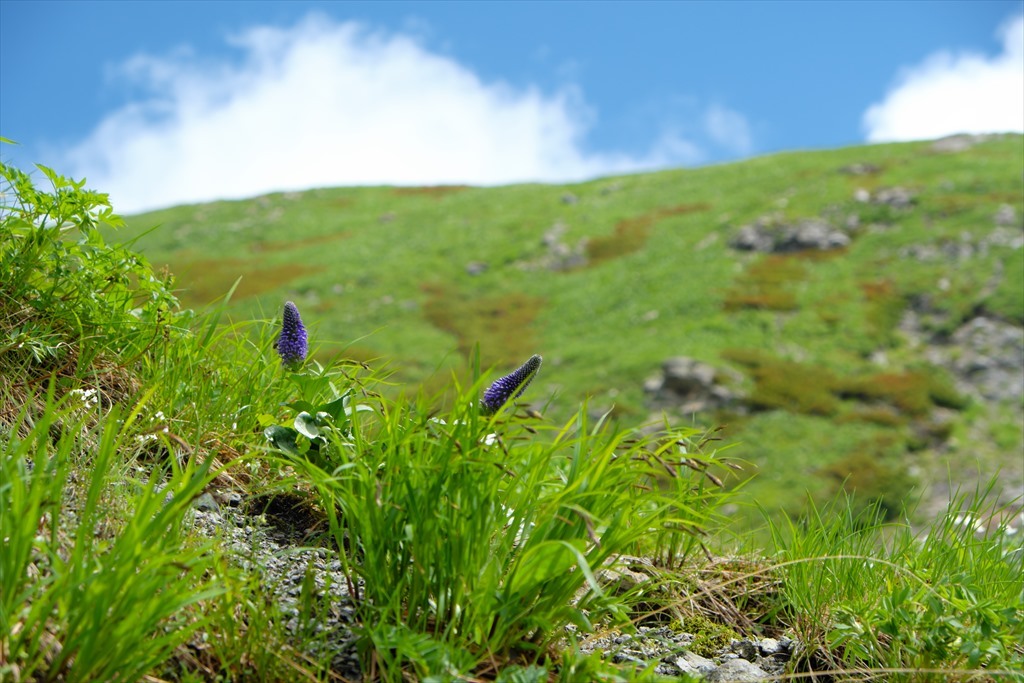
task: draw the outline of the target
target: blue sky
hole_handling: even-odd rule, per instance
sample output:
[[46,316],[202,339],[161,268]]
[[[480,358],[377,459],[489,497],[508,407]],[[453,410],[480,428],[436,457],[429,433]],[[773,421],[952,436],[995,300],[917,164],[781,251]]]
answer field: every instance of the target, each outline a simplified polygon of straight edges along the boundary
[[110,193],[116,209],[125,213],[182,203],[332,185],[551,182],[668,167],[714,163],[777,151],[938,137],[957,132],[1024,131],[1024,2],[600,2],[381,2],[72,2],[0,0],[0,135],[21,143],[1,150],[4,159],[26,169],[38,161]]

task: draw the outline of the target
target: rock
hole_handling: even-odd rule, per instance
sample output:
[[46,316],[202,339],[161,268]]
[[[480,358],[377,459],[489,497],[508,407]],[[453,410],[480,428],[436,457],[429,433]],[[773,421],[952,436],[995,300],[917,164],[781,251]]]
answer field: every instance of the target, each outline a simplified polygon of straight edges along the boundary
[[219,511],[220,507],[211,493],[206,492],[200,495],[193,503],[193,507],[200,511],[207,512],[215,512]]
[[705,680],[709,683],[746,683],[765,680],[769,677],[764,671],[745,659],[732,659],[724,662],[715,670],[707,674]]
[[994,137],[992,134],[958,134],[938,139],[931,144],[931,150],[938,152],[951,153],[962,152],[978,144]]
[[925,358],[931,363],[948,370],[955,377],[958,391],[988,400],[999,401],[1019,401],[1024,394],[1024,328],[1014,324],[985,316],[976,316],[947,336],[942,331],[948,321],[948,315],[934,308],[929,296],[911,297],[909,309],[904,312],[898,327],[913,348],[922,348]]
[[651,377],[644,382],[644,391],[650,396],[648,401],[653,409],[672,408],[684,413],[700,412],[728,407],[734,407],[740,403],[741,395],[727,386],[722,382],[739,383],[742,379],[739,374],[729,370],[720,370],[706,363],[687,357],[672,357],[663,362],[661,376]]
[[473,261],[466,264],[465,269],[468,274],[472,276],[477,276],[485,272],[488,268],[488,264],[480,261]]
[[586,239],[581,239],[574,247],[561,240],[569,227],[560,220],[542,235],[541,241],[547,252],[537,258],[519,263],[518,267],[525,270],[545,269],[555,271],[562,271],[586,265]]
[[764,638],[758,644],[758,650],[761,656],[770,657],[780,653],[783,649],[779,641],[773,638]]
[[849,175],[861,176],[866,175],[874,175],[881,171],[880,167],[876,165],[868,163],[855,163],[850,165],[839,168],[840,172]]
[[882,188],[873,194],[864,188],[859,188],[855,191],[853,196],[854,200],[860,203],[869,203],[879,205],[885,205],[901,209],[908,208],[913,205],[916,201],[914,194],[905,188],[897,187]]
[[680,674],[690,674],[707,675],[717,668],[716,662],[691,652],[687,651],[682,656],[670,657],[670,662],[678,669]]
[[914,195],[907,189],[900,187],[891,187],[889,188],[883,188],[874,193],[871,198],[872,203],[880,205],[885,205],[897,208],[908,208],[916,202]]
[[996,225],[1005,227],[1018,225],[1015,207],[1009,204],[1001,204],[998,208],[993,218]]
[[563,204],[574,205],[578,203],[578,197],[572,193],[568,192],[562,195],[561,200]]
[[750,640],[743,639],[741,640],[735,640],[730,643],[730,650],[736,654],[741,658],[746,660],[752,662],[758,657],[758,646]]
[[646,574],[634,571],[626,567],[617,566],[614,568],[603,569],[599,571],[595,577],[600,585],[614,595],[620,595],[627,592],[648,581],[650,577]]
[[961,379],[987,400],[1019,400],[1024,394],[1024,328],[979,315],[953,332],[951,340],[960,352],[949,354],[948,367]]
[[803,219],[792,225],[770,217],[763,217],[751,224],[742,226],[730,242],[730,246],[741,251],[754,251],[768,253],[788,253],[811,250],[832,250],[847,246],[850,242],[850,237],[844,230],[834,227],[829,223],[819,218]]

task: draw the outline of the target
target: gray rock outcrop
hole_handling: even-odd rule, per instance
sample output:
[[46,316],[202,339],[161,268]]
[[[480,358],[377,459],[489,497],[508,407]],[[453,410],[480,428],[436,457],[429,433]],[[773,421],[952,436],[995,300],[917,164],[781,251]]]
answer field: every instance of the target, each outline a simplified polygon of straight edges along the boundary
[[679,356],[670,358],[663,362],[660,375],[649,378],[644,384],[644,390],[648,397],[648,404],[654,409],[673,409],[685,414],[737,407],[743,396],[729,385],[737,385],[743,377],[734,371],[720,369],[692,358]]
[[788,223],[772,217],[761,217],[751,224],[742,226],[730,242],[730,246],[740,251],[754,251],[768,253],[788,253],[811,250],[827,251],[846,247],[851,241],[850,235],[845,231],[820,218],[801,219],[795,223]]
[[1024,328],[983,316],[977,316],[956,330],[950,339],[958,352],[939,354],[958,379],[970,386],[977,394],[988,400],[1018,400],[1024,396]]

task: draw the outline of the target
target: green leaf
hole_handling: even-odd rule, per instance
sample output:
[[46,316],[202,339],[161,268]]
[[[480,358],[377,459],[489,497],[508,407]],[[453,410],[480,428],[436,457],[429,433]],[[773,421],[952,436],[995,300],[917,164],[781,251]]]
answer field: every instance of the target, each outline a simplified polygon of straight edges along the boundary
[[559,540],[543,541],[531,547],[525,552],[507,586],[507,592],[510,596],[534,590],[546,581],[565,574],[578,564],[579,551],[568,542]]
[[321,433],[320,427],[318,425],[315,417],[308,412],[304,411],[295,416],[294,425],[296,431],[311,440],[318,438]]
[[274,447],[284,452],[294,455],[301,454],[296,445],[297,432],[293,429],[276,424],[268,427],[264,430],[264,436]]
[[304,400],[300,400],[287,404],[283,404],[287,407],[298,412],[316,412],[319,408],[308,401]]
[[355,412],[371,412],[374,410],[371,406],[364,404],[357,404],[353,407],[346,406],[345,411],[345,415],[349,416]]
[[335,421],[339,420],[344,413],[345,415],[345,408],[348,402],[348,391],[340,397],[334,400],[319,406],[319,410],[330,414]]

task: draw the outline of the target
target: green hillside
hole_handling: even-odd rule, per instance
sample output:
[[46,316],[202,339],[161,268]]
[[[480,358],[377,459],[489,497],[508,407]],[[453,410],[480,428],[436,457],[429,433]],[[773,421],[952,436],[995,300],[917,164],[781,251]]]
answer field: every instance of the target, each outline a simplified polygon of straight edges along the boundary
[[[642,386],[670,356],[688,356],[718,368],[743,398],[737,404],[695,415],[667,412],[674,423],[722,426],[755,477],[747,493],[771,509],[800,507],[796,489],[825,497],[843,485],[896,507],[924,483],[984,479],[999,468],[1020,493],[1020,397],[1001,403],[979,401],[929,355],[930,341],[946,339],[978,315],[1019,327],[1024,321],[1024,256],[1022,241],[1024,141],[1017,135],[951,145],[915,143],[780,154],[719,166],[633,175],[562,186],[363,188],[321,189],[170,209],[132,217],[118,239],[145,231],[134,246],[175,274],[184,304],[199,307],[224,296],[240,277],[228,310],[238,319],[273,317],[284,299],[294,300],[312,323],[322,359],[341,353],[356,360],[386,362],[400,382],[439,391],[454,373],[466,376],[466,360],[478,342],[484,365],[504,369],[540,352],[546,364],[533,389],[534,405],[559,422],[586,399],[595,415],[609,410],[626,426],[656,418],[664,405],[651,408]],[[739,250],[730,245],[742,227],[760,222],[768,231],[816,218],[849,238],[847,247],[770,253]],[[918,340],[904,332],[908,312],[921,321]],[[1013,207],[1001,226],[994,218],[1004,204]]]
[[[632,682],[797,679],[920,681],[1024,681],[1024,563],[1021,498],[1022,350],[1022,137],[989,137],[783,156],[721,167],[635,176],[564,187],[327,190],[172,210],[122,222],[104,194],[42,165],[33,176],[0,161],[0,680],[337,681]],[[137,248],[180,274],[181,308],[168,271],[155,271]]]

